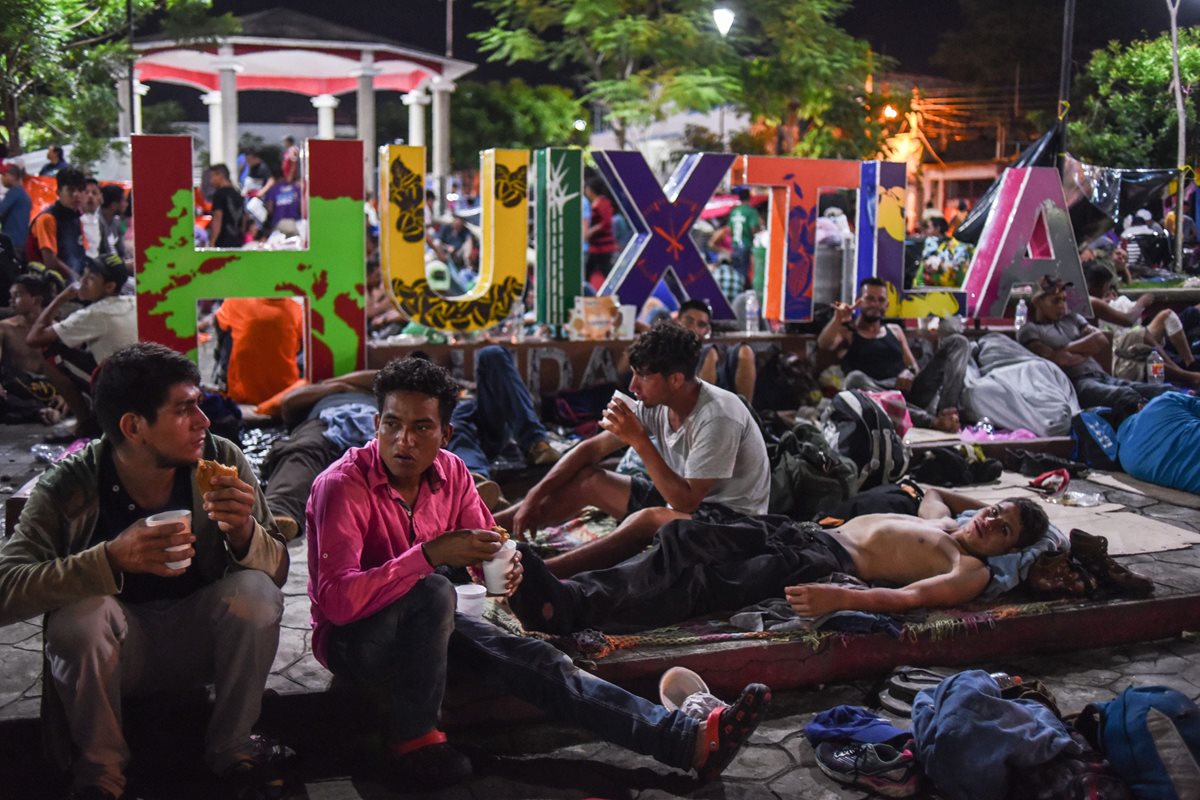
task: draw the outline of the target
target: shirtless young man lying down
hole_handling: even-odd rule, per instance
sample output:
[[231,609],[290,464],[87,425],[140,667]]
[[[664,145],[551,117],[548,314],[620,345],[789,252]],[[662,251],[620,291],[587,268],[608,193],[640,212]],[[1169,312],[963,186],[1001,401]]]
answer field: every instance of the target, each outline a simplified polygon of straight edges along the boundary
[[[1015,551],[1036,542],[1046,531],[1049,519],[1033,499],[1013,497],[983,508],[961,527],[950,515],[982,504],[943,490],[928,490],[916,517],[898,514],[868,514],[831,529],[776,517],[735,528],[689,522],[672,522],[658,531],[651,549],[610,569],[588,572],[563,581],[556,580],[530,550],[524,549],[525,580],[510,603],[526,628],[559,634],[591,627],[616,632],[656,627],[719,611],[734,611],[770,598],[784,596],[799,615],[814,617],[840,610],[892,613],[923,607],[947,607],[965,604],[978,596],[990,581],[987,558]],[[837,572],[874,584],[889,583],[899,587],[858,589],[821,582]]]

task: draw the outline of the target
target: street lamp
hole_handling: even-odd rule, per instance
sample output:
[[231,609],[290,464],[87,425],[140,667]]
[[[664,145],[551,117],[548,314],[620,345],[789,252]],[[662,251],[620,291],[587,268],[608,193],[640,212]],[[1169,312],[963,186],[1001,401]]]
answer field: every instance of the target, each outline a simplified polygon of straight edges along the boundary
[[[712,16],[718,32],[723,39],[727,36],[736,18],[735,12],[727,7],[720,6],[713,9]],[[722,151],[726,151],[724,115],[725,104],[722,103],[719,108],[719,135]]]
[[1183,255],[1183,207],[1185,175],[1184,166],[1186,162],[1186,116],[1180,72],[1178,32],[1178,12],[1182,0],[1166,0],[1170,21],[1172,60],[1172,85],[1178,118],[1177,165],[1179,170],[1175,208],[1175,254],[1174,262],[1176,271],[1182,271]]
[[723,38],[727,35],[735,20],[736,15],[733,10],[726,7],[718,7],[713,10],[712,15],[718,31]]

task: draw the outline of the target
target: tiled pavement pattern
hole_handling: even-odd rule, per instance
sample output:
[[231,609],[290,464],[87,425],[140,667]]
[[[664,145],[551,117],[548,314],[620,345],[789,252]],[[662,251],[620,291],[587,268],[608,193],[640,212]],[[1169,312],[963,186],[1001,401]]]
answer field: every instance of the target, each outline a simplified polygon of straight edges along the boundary
[[[865,682],[777,693],[771,715],[718,783],[706,785],[645,757],[593,740],[580,731],[551,724],[488,725],[451,734],[473,756],[478,776],[473,782],[436,796],[447,798],[672,798],[862,798],[868,793],[838,786],[816,769],[812,750],[799,732],[814,713],[840,703],[866,704],[871,685]],[[263,724],[286,737],[301,753],[294,798],[339,800],[403,797],[364,764],[362,722],[344,714],[323,715],[330,675],[310,655],[304,543],[294,541],[280,647],[268,688],[280,695],[267,703]],[[1130,684],[1165,684],[1200,699],[1200,641],[1188,633],[1179,639],[1063,655],[1018,657],[1010,663],[982,663],[982,668],[1041,678],[1055,693],[1064,712],[1076,711],[1091,700],[1108,699]],[[60,781],[40,758],[36,723],[40,693],[41,627],[34,620],[0,628],[0,798],[62,797]],[[198,704],[178,709],[143,709],[131,724],[149,728],[136,736],[135,753],[143,754],[133,770],[142,780],[139,796],[158,798],[206,798],[216,796],[195,768],[203,722]],[[1139,571],[1175,582],[1175,590],[1200,593],[1200,547],[1122,560]],[[34,469],[27,451],[42,431],[10,427],[0,449],[0,490],[21,484]],[[1200,511],[1172,506],[1080,481],[1079,490],[1104,492],[1109,499],[1200,532]]]

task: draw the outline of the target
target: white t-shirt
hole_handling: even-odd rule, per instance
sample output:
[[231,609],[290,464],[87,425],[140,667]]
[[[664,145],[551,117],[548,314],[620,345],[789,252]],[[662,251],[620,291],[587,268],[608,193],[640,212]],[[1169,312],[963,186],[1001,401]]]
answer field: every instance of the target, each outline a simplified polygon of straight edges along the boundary
[[737,395],[700,380],[700,394],[695,407],[677,430],[670,430],[669,410],[665,405],[648,408],[638,401],[637,414],[668,466],[684,479],[715,479],[714,483],[702,502],[719,504],[744,515],[767,514],[770,485],[769,460],[762,435],[746,407]]
[[80,214],[81,225],[84,233],[85,253],[88,257],[97,258],[101,239],[100,223],[98,212],[84,213]]
[[79,348],[85,345],[98,364],[117,350],[138,341],[135,297],[119,295],[104,298],[74,312],[61,322],[55,323],[52,328],[67,347]]

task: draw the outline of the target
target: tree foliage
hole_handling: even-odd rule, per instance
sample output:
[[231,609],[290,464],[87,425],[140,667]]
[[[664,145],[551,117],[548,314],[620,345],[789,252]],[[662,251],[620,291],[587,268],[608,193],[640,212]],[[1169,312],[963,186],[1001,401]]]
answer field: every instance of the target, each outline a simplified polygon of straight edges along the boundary
[[[1171,90],[1172,66],[1170,36],[1165,34],[1154,39],[1122,45],[1114,42],[1094,53],[1074,87],[1074,103],[1068,128],[1068,147],[1073,154],[1091,163],[1120,167],[1177,167],[1177,115]],[[1200,30],[1180,29],[1180,68],[1187,112],[1189,160],[1195,157],[1197,112],[1192,95],[1200,82]]]
[[[0,121],[11,154],[19,154],[27,147],[57,143],[74,145],[71,161],[85,165],[101,158],[115,132],[118,109],[115,84],[127,73],[130,54],[126,0],[0,0]],[[212,16],[208,0],[133,0],[135,29],[156,24],[186,40],[199,41],[238,30],[236,21],[228,15]]]
[[513,79],[506,82],[493,81],[488,83],[460,81],[454,95],[454,124],[451,129],[451,160],[457,168],[469,168],[479,166],[479,151],[489,148],[528,149],[551,146],[584,145],[587,141],[586,133],[575,130],[574,125],[578,119],[587,120],[587,114],[581,102],[569,89],[551,85],[530,86],[520,79]]
[[[489,58],[509,63],[540,62],[574,77],[584,92],[583,100],[603,110],[623,147],[630,129],[658,120],[675,111],[707,111],[725,103],[783,129],[783,151],[823,155],[837,138],[846,150],[874,152],[879,138],[867,123],[874,101],[863,89],[873,64],[868,46],[839,29],[834,21],[848,6],[847,0],[745,0],[737,5],[738,18],[727,37],[721,38],[711,18],[712,0],[479,0],[494,15],[495,25],[474,35]],[[864,124],[838,125],[830,122],[830,115],[840,117],[848,102]]]

